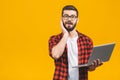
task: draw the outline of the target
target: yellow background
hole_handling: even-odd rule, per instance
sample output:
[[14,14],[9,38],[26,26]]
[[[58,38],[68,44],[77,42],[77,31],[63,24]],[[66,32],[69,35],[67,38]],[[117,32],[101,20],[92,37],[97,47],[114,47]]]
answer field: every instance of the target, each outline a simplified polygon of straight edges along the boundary
[[98,68],[93,72],[89,72],[89,80],[120,80],[120,75],[119,77],[120,71],[120,27],[120,0],[0,0],[0,80],[52,80],[53,75],[54,71],[54,64],[52,58],[49,57],[48,44],[48,40],[51,35],[60,33],[61,31],[60,26],[60,22],[61,10],[63,6],[67,4],[71,4],[75,5],[78,9],[80,14],[79,17],[79,22],[77,26],[77,29],[81,32],[87,35],[93,39],[94,45],[97,45],[107,43],[116,42],[116,45],[113,53],[111,58],[109,62],[104,63],[104,65]]

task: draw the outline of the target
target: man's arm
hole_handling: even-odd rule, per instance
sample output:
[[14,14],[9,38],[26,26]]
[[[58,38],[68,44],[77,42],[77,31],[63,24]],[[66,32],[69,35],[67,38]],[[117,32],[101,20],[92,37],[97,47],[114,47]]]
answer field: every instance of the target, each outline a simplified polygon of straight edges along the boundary
[[[100,59],[96,59],[98,60],[94,60],[90,66],[88,67],[88,71],[94,71],[95,69],[103,64]],[[89,54],[93,53],[92,52],[93,46],[92,40],[90,38],[88,43],[89,45]]]
[[67,34],[64,34],[62,38],[59,43],[52,48],[52,57],[55,59],[59,59],[62,55],[64,51],[66,44],[68,36]]
[[60,23],[63,34],[63,36],[59,43],[52,48],[52,57],[55,59],[59,59],[62,55],[64,51],[67,41],[69,35],[68,32],[64,27],[62,21]]

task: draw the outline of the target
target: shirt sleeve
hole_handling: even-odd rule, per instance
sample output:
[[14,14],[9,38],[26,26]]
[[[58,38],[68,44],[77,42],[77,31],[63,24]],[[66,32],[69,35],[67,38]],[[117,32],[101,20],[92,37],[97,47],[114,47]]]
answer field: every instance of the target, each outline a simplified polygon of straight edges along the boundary
[[93,43],[91,39],[89,37],[88,41],[88,45],[89,49],[88,50],[88,54],[91,54],[92,52],[93,47]]
[[51,38],[50,36],[49,43],[49,54],[53,59],[52,54],[52,48],[57,44],[56,39],[55,35],[54,37],[53,35]]

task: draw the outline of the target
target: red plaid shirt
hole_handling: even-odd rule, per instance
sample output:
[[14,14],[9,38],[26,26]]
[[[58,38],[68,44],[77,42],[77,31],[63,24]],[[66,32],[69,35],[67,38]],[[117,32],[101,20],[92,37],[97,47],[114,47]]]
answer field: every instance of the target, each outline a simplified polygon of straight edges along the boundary
[[[78,34],[78,38],[77,42],[78,48],[78,64],[84,64],[88,62],[88,58],[89,58],[91,51],[92,53],[93,44],[90,38],[87,36],[81,33],[80,34],[77,30]],[[68,76],[68,66],[67,51],[67,44],[66,46],[63,54],[59,59],[55,60],[54,59],[55,67],[55,71],[53,80],[67,80]],[[52,57],[51,53],[53,46],[55,46],[61,39],[63,35],[62,33],[51,37],[49,41],[49,48],[50,56]],[[86,67],[81,67],[83,68],[79,68],[79,80],[88,80],[88,68]]]

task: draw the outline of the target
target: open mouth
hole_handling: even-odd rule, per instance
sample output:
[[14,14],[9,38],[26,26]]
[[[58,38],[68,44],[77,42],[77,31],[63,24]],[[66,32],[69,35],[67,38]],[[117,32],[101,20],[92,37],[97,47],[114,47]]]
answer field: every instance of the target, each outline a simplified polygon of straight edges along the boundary
[[70,23],[66,23],[66,26],[68,26],[68,28],[74,24]]
[[72,25],[74,24],[70,21],[69,21],[64,24]]

